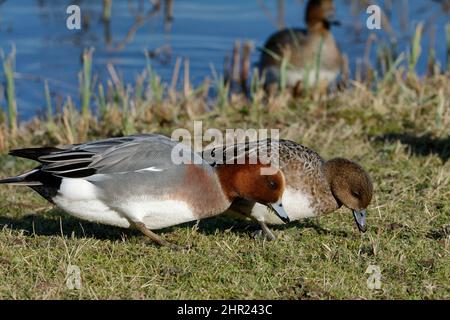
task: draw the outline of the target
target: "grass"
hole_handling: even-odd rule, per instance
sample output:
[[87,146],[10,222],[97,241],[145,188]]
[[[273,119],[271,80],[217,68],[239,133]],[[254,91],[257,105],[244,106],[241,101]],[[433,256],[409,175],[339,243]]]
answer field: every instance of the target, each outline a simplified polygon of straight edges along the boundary
[[[313,148],[326,158],[341,156],[355,160],[364,166],[374,181],[375,195],[368,212],[368,233],[360,234],[355,227],[349,210],[341,209],[333,214],[273,228],[279,240],[271,242],[253,238],[254,223],[221,217],[173,227],[159,232],[166,240],[182,245],[192,245],[190,250],[178,252],[148,244],[138,232],[89,223],[75,219],[53,207],[27,188],[4,186],[0,187],[0,298],[63,299],[258,299],[450,299],[450,161],[450,103],[450,74],[444,73],[420,78],[411,70],[421,52],[417,44],[409,61],[395,58],[384,75],[379,75],[376,82],[351,82],[348,88],[328,94],[310,92],[299,99],[291,96],[288,91],[265,97],[259,77],[253,76],[251,86],[252,97],[229,94],[229,85],[219,76],[214,77],[219,95],[215,100],[207,95],[208,85],[192,88],[185,77],[182,92],[162,82],[149,65],[136,81],[137,85],[124,84],[110,65],[110,79],[104,85],[83,82],[84,97],[92,94],[92,101],[83,100],[83,105],[97,103],[97,110],[80,111],[68,97],[60,114],[54,112],[51,127],[47,119],[36,119],[18,126],[16,139],[6,125],[0,125],[0,177],[12,176],[33,167],[32,162],[6,156],[7,150],[17,147],[76,142],[103,137],[140,132],[157,132],[169,135],[174,128],[185,127],[192,131],[192,120],[203,120],[203,128],[280,128],[280,137],[293,140]],[[68,265],[79,266],[83,285],[80,290],[69,290],[66,285]],[[368,289],[366,269],[371,265],[379,266],[381,273],[381,290]],[[91,78],[90,71],[84,68],[86,80]],[[209,105],[221,107],[207,111]]]
[[[357,140],[350,146],[341,137],[326,149],[317,149],[323,153],[346,156],[359,160],[373,176],[376,188],[376,195],[369,212],[369,232],[361,236],[355,228],[350,213],[343,209],[331,215],[277,228],[278,241],[270,242],[251,238],[252,224],[219,218],[176,227],[161,232],[167,240],[183,245],[193,245],[192,249],[186,252],[177,252],[147,244],[139,233],[76,220],[54,209],[27,189],[3,187],[0,192],[2,203],[0,223],[4,227],[0,233],[0,297],[5,298],[59,298],[108,299],[128,298],[195,299],[203,298],[322,299],[380,299],[389,298],[400,299],[449,298],[449,191],[448,163],[444,167],[438,155],[421,156],[409,154],[405,145],[396,142],[386,143]],[[65,285],[67,265],[77,265],[81,268],[82,290],[68,290]],[[380,266],[382,275],[382,289],[374,291],[367,288],[365,270],[371,264]],[[23,161],[17,162],[2,156],[3,173],[16,173],[30,166]],[[327,137],[322,135],[318,142],[326,143]]]

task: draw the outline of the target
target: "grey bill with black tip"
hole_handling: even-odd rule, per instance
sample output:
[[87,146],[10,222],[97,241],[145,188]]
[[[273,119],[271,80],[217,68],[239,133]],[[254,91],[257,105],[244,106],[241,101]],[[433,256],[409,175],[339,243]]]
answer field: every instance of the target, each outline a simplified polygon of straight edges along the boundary
[[285,223],[289,223],[290,221],[290,220],[282,205],[281,201],[278,202],[269,204],[269,206],[280,219]]
[[366,211],[364,210],[359,210],[361,211],[355,210],[353,210],[353,215],[358,228],[361,232],[365,232],[367,231],[366,218]]

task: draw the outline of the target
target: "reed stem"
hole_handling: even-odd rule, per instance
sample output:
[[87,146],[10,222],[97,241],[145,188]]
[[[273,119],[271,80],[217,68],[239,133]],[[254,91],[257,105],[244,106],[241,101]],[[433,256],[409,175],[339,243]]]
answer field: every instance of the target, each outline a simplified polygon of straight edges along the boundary
[[92,70],[92,61],[93,49],[86,49],[83,54],[83,68],[81,80],[81,99],[82,103],[81,107],[82,113],[83,118],[87,118],[89,116],[90,106],[91,92]]
[[424,25],[423,23],[419,23],[416,28],[412,43],[412,46],[410,54],[409,65],[409,69],[410,73],[414,73],[416,67],[421,55],[422,50],[421,45],[422,36],[423,32]]
[[47,120],[48,121],[52,124],[53,122],[53,111],[52,107],[51,96],[49,88],[48,82],[46,79],[44,83],[44,87],[46,102]]
[[109,22],[111,17],[112,7],[112,0],[103,0],[103,1],[102,20],[105,22]]
[[17,105],[15,93],[14,73],[15,67],[15,59],[16,49],[13,45],[10,54],[6,57],[2,50],[1,55],[3,62],[3,70],[5,75],[6,81],[6,93],[8,116],[8,121],[10,133],[14,138],[17,132]]
[[447,49],[446,56],[447,70],[450,71],[450,24],[449,22],[446,26],[446,39]]

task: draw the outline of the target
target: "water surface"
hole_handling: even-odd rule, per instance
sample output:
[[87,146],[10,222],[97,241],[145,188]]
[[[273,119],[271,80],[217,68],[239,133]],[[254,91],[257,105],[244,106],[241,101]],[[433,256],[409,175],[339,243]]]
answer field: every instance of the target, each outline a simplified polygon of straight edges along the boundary
[[[108,78],[107,63],[113,63],[120,76],[127,82],[133,83],[136,77],[145,68],[146,62],[144,50],[154,51],[159,48],[161,52],[151,63],[164,81],[170,81],[176,57],[190,58],[190,80],[196,85],[206,77],[212,77],[211,68],[222,74],[224,58],[229,55],[236,40],[251,41],[260,48],[268,36],[282,26],[303,27],[305,1],[248,0],[244,1],[222,0],[173,0],[173,21],[168,22],[164,2],[159,10],[153,10],[150,1],[127,0],[113,0],[111,21],[108,26],[101,18],[103,1],[72,1],[81,7],[83,24],[82,31],[67,30],[66,25],[66,8],[72,2],[60,0],[24,0],[18,1],[0,0],[0,48],[9,53],[12,44],[16,46],[16,89],[18,109],[21,119],[29,118],[45,107],[44,80],[48,81],[54,102],[60,101],[70,94],[76,101],[78,94],[78,74],[81,68],[81,54],[85,48],[94,47],[94,73],[97,81],[104,81]],[[336,0],[337,18],[343,25],[332,30],[342,50],[349,56],[351,68],[355,69],[356,62],[363,58],[368,35],[374,32],[378,39],[389,41],[395,38],[398,43],[398,50],[407,50],[417,22],[425,21],[423,52],[417,71],[424,73],[426,69],[428,46],[433,45],[438,61],[445,66],[446,52],[445,26],[450,20],[450,1],[411,0],[377,1],[390,17],[393,30],[370,31],[365,27],[367,16],[365,12],[366,5],[354,5],[363,1]],[[257,62],[259,54],[255,49],[251,58],[253,63]],[[4,94],[0,94],[0,104],[5,107]],[[373,48],[370,57],[374,61],[376,52]],[[131,30],[135,30],[133,36],[126,39]],[[0,72],[0,80],[4,85],[4,75]],[[142,18],[142,23],[136,24],[138,17]]]

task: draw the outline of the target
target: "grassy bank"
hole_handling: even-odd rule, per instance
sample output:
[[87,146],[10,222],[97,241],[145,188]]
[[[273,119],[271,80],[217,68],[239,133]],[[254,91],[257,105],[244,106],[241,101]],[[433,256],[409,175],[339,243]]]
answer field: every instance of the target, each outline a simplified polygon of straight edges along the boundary
[[[364,166],[374,179],[375,195],[368,214],[369,231],[365,234],[358,233],[348,210],[342,209],[331,215],[274,228],[279,239],[273,243],[251,237],[255,228],[251,223],[222,217],[174,227],[160,232],[165,239],[181,245],[193,245],[188,252],[176,252],[148,244],[138,232],[83,222],[64,214],[26,188],[2,186],[0,192],[0,298],[226,298],[349,299],[392,298],[397,299],[450,298],[450,266],[449,262],[450,228],[450,103],[450,75],[446,73],[420,78],[409,68],[394,63],[383,75],[365,81],[351,82],[337,92],[322,95],[313,89],[296,98],[286,91],[267,98],[255,76],[251,85],[252,98],[230,92],[230,85],[218,77],[196,88],[182,78],[182,90],[176,90],[180,69],[189,67],[189,63],[178,63],[171,83],[163,84],[149,65],[133,84],[124,84],[110,65],[110,78],[105,85],[93,83],[90,67],[93,52],[87,51],[83,56],[85,63],[80,80],[81,104],[78,108],[69,97],[55,114],[48,98],[48,116],[15,126],[14,116],[3,115],[0,130],[0,177],[10,176],[32,167],[33,162],[12,158],[5,154],[10,148],[76,142],[103,137],[143,132],[170,134],[173,129],[183,127],[192,130],[192,120],[204,120],[203,128],[279,128],[282,138],[293,140],[313,148],[326,158],[341,156],[356,160]],[[79,266],[83,285],[79,291],[66,288],[67,265]],[[367,285],[369,264],[379,266],[381,273],[381,290],[370,290]],[[218,95],[213,99],[207,94],[211,84]]]

